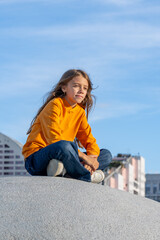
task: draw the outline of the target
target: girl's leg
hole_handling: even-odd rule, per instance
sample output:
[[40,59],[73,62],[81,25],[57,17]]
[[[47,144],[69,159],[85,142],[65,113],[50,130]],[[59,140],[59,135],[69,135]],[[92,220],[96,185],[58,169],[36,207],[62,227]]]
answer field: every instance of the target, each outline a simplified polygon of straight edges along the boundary
[[100,152],[100,154],[97,160],[98,160],[99,164],[99,168],[97,169],[104,170],[107,166],[108,168],[108,166],[112,160],[112,156],[109,150],[105,149],[101,149]]
[[63,164],[68,174],[72,177],[76,179],[87,181],[91,180],[90,172],[86,169],[84,167],[80,162],[80,160],[78,154],[78,149],[76,143],[62,140],[62,141],[57,142],[50,145],[46,147],[41,149],[30,156],[27,159],[25,164],[26,168],[31,175],[45,175],[46,177],[46,170],[50,160],[52,159],[56,159],[63,162]]

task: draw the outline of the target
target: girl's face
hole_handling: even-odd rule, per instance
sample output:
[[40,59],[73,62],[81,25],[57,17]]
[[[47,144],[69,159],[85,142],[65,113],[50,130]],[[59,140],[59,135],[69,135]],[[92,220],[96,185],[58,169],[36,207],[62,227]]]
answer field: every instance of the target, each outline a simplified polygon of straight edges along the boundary
[[78,103],[80,104],[85,98],[87,94],[88,88],[88,82],[84,77],[80,76],[76,76],[66,84],[67,85],[62,86],[62,91],[66,94],[65,97],[65,98],[72,107],[76,105]]

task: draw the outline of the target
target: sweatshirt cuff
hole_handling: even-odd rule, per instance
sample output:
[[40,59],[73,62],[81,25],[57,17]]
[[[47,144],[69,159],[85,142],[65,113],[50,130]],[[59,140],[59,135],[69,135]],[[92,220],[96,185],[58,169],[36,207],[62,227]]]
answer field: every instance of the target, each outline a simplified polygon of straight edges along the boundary
[[95,155],[99,156],[100,152],[100,149],[99,151],[89,150],[87,151],[87,155]]

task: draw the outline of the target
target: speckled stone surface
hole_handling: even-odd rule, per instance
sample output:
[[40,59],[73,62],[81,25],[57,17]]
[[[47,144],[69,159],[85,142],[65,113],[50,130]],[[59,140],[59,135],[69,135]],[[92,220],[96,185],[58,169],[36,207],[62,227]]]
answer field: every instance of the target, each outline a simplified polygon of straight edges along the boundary
[[46,177],[2,177],[0,181],[0,240],[61,240],[77,240],[86,239],[90,240],[94,239],[103,240],[129,240],[135,239],[142,240],[156,240],[160,239],[160,203],[124,192],[100,185],[71,179]]

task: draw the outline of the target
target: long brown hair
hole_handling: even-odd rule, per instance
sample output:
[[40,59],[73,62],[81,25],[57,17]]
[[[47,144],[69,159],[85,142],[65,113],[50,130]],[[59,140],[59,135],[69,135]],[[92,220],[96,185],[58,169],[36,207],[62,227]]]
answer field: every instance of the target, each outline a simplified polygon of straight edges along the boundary
[[65,95],[63,91],[62,90],[62,86],[66,85],[67,83],[75,77],[77,76],[81,76],[85,78],[88,82],[88,89],[87,94],[85,98],[80,105],[80,106],[86,110],[86,115],[88,119],[88,115],[93,105],[93,97],[95,100],[95,96],[91,94],[92,89],[93,91],[92,83],[88,75],[85,71],[78,69],[70,69],[63,74],[59,81],[48,94],[48,95],[42,106],[41,106],[36,115],[32,121],[30,127],[27,132],[28,135],[31,131],[34,123],[40,113],[49,102],[53,99],[59,97],[63,98]]

